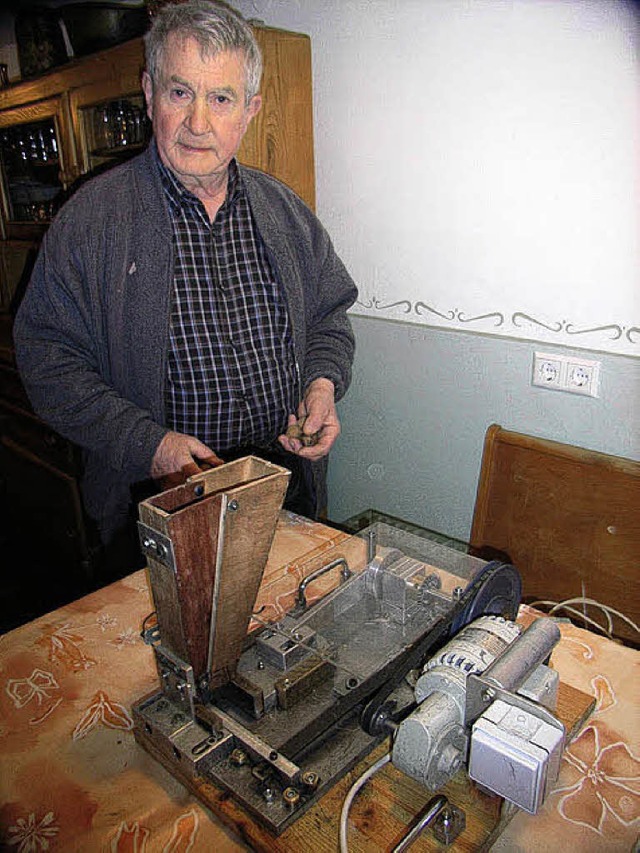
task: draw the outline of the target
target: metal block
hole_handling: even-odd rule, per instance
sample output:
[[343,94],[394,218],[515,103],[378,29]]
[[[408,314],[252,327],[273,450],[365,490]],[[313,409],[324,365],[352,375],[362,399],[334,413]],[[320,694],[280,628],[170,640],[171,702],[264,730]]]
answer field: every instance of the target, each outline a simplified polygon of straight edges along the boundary
[[559,688],[559,673],[545,665],[540,665],[534,671],[517,691],[518,694],[539,703],[552,712],[556,711]]
[[309,653],[309,647],[315,644],[316,632],[305,625],[296,626],[291,619],[291,627],[289,631],[284,622],[273,629],[267,629],[256,639],[256,646],[257,652],[264,662],[269,664],[284,672],[290,669]]
[[230,754],[234,745],[234,737],[228,733],[211,733],[199,724],[193,722],[170,737],[170,743],[176,760],[193,775],[203,773],[205,768],[213,762],[224,758]]
[[167,698],[179,706],[183,712],[193,717],[194,713],[194,702],[196,694],[196,687],[193,668],[187,664],[160,644],[153,647],[157,666],[164,692]]

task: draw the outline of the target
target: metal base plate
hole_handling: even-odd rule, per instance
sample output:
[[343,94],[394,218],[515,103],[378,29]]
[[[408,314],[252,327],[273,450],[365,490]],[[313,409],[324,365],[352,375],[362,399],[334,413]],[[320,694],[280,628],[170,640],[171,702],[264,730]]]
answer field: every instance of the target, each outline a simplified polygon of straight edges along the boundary
[[[241,734],[224,731],[215,733],[186,715],[181,707],[168,699],[164,693],[158,692],[133,707],[134,733],[137,741],[209,806],[215,808],[216,796],[208,797],[203,781],[230,792],[240,805],[272,833],[278,835],[299,817],[376,746],[383,738],[374,738],[363,731],[359,723],[359,709],[336,722],[319,742],[310,744],[303,753],[292,758],[300,773],[288,779],[274,770],[274,764],[259,760],[251,748],[251,732],[244,739]],[[209,708],[215,714],[215,706]]]

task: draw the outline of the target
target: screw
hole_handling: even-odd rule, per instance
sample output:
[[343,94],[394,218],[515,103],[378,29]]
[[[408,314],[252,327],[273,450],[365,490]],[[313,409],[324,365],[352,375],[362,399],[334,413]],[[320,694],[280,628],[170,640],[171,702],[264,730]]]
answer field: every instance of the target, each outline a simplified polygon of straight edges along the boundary
[[228,510],[233,511],[237,511],[239,507],[239,505],[238,501],[234,499],[234,500],[230,501],[228,505]]
[[462,597],[464,592],[463,588],[458,586],[454,588],[452,596],[454,601],[460,601]]
[[496,696],[495,690],[491,688],[487,688],[483,690],[481,696],[484,702],[487,703],[491,702]]

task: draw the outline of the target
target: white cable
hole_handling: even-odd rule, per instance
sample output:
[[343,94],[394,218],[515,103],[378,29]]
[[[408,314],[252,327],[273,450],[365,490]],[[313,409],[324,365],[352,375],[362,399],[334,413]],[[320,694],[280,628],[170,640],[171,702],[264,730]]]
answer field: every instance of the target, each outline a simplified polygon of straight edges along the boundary
[[[549,615],[553,615],[558,609],[563,609],[588,623],[599,630],[611,639],[613,627],[612,615],[617,617],[626,623],[636,632],[640,634],[640,628],[628,617],[614,608],[589,598],[581,597],[577,597],[560,602],[556,602],[548,600],[539,600],[531,603],[529,606],[534,607],[542,605],[550,608]],[[607,620],[607,628],[605,628],[582,612],[570,607],[571,604],[579,604],[586,605],[598,608],[603,613]]]
[[581,598],[577,599],[569,599],[561,603],[564,604],[583,603],[599,608],[607,614],[607,615],[612,614],[625,622],[638,633],[640,633],[640,627],[623,613],[608,605],[605,605],[597,601],[590,598]]
[[562,609],[575,616],[579,619],[589,624],[594,628],[601,632],[611,640],[611,635],[607,633],[606,629],[594,620],[584,615],[582,612],[562,603],[558,603],[551,601],[540,600],[529,606],[544,605],[550,607],[548,615],[551,616],[557,609]]
[[391,753],[386,753],[357,779],[350,789],[345,798],[342,809],[340,819],[339,840],[340,838],[340,853],[348,853],[347,836],[349,810],[354,799],[361,789],[374,774],[390,761]]
[[574,616],[578,619],[581,620],[600,632],[610,640],[613,636],[608,632],[606,628],[601,625],[596,621],[584,615],[584,613],[577,609],[564,604],[561,604],[551,610],[549,615],[551,615],[559,608]]
[[597,626],[608,638],[612,638],[612,632],[613,624],[611,616],[603,604],[600,608],[608,620],[606,629],[586,615],[586,611],[577,611],[568,605],[573,603],[582,604],[584,609],[587,605],[587,600],[583,598],[577,599],[568,599],[551,607],[548,615],[553,615],[559,609],[563,609],[578,616],[584,621]]

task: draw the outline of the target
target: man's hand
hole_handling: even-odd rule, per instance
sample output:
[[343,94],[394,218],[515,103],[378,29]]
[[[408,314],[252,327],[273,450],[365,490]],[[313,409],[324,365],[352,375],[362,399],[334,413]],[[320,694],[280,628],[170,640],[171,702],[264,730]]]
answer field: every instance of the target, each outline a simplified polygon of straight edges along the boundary
[[[298,419],[304,418],[303,432],[307,435],[318,433],[318,441],[311,446],[305,447],[299,439],[291,438],[286,435],[279,436],[279,442],[287,450],[301,457],[316,460],[328,454],[340,432],[340,425],[337,415],[335,404],[335,391],[333,383],[325,378],[318,378],[309,385],[304,398],[298,410]],[[289,426],[296,423],[297,419],[294,415],[289,415]]]
[[213,467],[222,464],[222,460],[208,447],[195,437],[176,432],[170,431],[164,437],[160,443],[153,458],[150,473],[153,479],[162,481],[162,485],[166,488],[183,483],[188,477],[198,473],[202,470],[196,459]]

